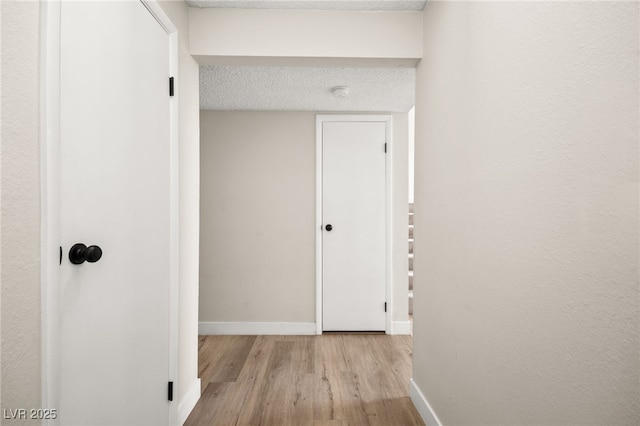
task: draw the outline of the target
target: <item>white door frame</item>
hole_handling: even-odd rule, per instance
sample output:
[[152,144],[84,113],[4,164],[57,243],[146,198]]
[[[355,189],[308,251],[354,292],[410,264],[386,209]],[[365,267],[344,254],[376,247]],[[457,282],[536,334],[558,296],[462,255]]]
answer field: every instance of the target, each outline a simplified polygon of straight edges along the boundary
[[393,153],[392,128],[392,115],[332,115],[316,115],[316,244],[316,334],[320,335],[323,331],[323,290],[322,286],[323,282],[323,246],[322,242],[323,208],[323,130],[323,122],[385,122],[387,151],[385,158],[385,262],[385,292],[387,307],[385,326],[386,334],[392,334],[393,305],[392,272],[392,252],[391,248],[393,239],[392,230],[392,203],[393,199],[392,186],[392,157]]
[[[41,3],[41,53],[40,62],[41,74],[40,103],[41,127],[40,131],[41,175],[41,384],[42,407],[55,408],[59,406],[59,345],[60,331],[58,322],[60,305],[59,259],[60,231],[60,54],[61,0],[50,0]],[[177,386],[178,362],[178,259],[179,189],[178,172],[178,95],[170,98],[170,265],[169,350],[168,356],[170,380]],[[140,0],[169,36],[169,70],[174,79],[178,80],[178,36],[177,29],[156,0]],[[174,400],[169,409],[169,424],[176,424],[178,401]],[[118,31],[118,24],[113,22],[113,31]],[[50,424],[46,419],[42,424]]]

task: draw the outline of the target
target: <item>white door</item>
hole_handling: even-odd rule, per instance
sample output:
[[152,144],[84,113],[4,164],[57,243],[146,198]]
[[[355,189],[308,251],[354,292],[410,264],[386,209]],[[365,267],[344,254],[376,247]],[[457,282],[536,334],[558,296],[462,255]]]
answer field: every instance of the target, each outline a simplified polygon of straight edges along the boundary
[[325,122],[322,128],[322,210],[323,228],[322,232],[323,314],[323,331],[385,331],[385,154],[386,122]]
[[[62,2],[61,7],[60,98],[60,198],[61,237],[59,393],[59,424],[152,425],[168,424],[170,408],[168,397],[170,342],[169,338],[170,244],[170,157],[169,36],[141,2],[135,1],[111,2]],[[103,254],[99,262],[72,264],[69,257],[70,248],[77,243],[100,246]]]

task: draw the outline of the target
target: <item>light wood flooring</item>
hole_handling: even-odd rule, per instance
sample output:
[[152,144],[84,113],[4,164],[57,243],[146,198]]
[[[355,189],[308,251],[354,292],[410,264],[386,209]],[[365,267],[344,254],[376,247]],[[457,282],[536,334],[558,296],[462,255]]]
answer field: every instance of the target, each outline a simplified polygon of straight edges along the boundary
[[203,389],[201,398],[184,425],[272,425],[277,426],[296,425],[333,426],[356,425],[424,425],[408,395],[408,385],[411,374],[412,344],[411,336],[393,336],[381,334],[326,334],[318,336],[199,336],[199,373]]

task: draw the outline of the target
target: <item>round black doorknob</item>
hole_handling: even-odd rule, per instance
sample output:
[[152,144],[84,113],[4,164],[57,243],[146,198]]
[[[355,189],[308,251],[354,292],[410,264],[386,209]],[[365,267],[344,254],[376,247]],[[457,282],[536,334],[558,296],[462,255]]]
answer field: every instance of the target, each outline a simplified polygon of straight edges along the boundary
[[331,224],[329,224],[325,226],[326,231],[332,231],[333,227]]
[[101,259],[102,255],[102,251],[100,247],[95,245],[94,245],[87,247],[86,257],[86,261],[92,263],[96,262]]
[[95,245],[87,247],[86,245],[81,243],[77,243],[70,249],[69,254],[69,258],[72,264],[81,264],[86,261],[92,263],[97,262],[102,256],[102,251],[100,247]]

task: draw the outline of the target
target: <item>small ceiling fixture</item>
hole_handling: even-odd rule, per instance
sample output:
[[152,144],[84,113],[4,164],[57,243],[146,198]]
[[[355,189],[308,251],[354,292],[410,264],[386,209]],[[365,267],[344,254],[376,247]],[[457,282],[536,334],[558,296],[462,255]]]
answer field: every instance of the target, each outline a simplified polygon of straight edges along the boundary
[[347,86],[336,86],[331,89],[332,94],[336,97],[341,98],[347,98],[350,92],[350,88]]

